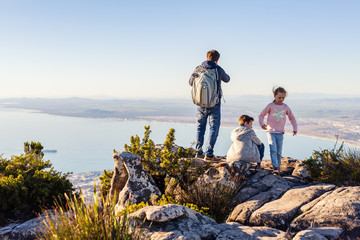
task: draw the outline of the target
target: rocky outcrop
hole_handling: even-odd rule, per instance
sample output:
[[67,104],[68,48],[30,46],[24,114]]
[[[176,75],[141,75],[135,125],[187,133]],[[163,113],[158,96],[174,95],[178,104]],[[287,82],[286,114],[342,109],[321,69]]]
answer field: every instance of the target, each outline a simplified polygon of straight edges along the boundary
[[[353,187],[349,187],[337,189],[336,186],[327,184],[307,184],[308,175],[302,161],[296,161],[287,157],[287,161],[283,161],[282,170],[282,176],[274,176],[268,171],[261,171],[249,176],[244,187],[234,199],[237,205],[229,216],[227,222],[235,221],[244,224],[249,225],[266,226],[283,230],[288,231],[288,238],[294,237],[299,231],[306,231],[296,236],[300,240],[311,235],[319,237],[321,239],[320,235],[328,239],[333,239],[324,233],[319,233],[319,228],[326,227],[337,230],[335,235],[341,235],[341,239],[352,239],[356,236],[360,236],[359,232],[359,203],[360,193]],[[266,168],[270,161],[266,161],[262,163],[262,167]],[[317,231],[309,230],[310,227],[316,227]]]
[[[237,205],[230,215],[227,221],[234,221],[239,222],[243,224],[248,224],[250,217],[256,210],[260,208],[266,203],[278,198],[289,188],[289,186],[286,181],[279,179],[283,179],[281,177],[272,175],[268,175],[264,178],[265,182],[267,179],[269,183],[273,181],[274,185],[265,191],[261,191],[256,188],[256,186],[246,188],[241,191],[247,195],[252,195],[252,193],[257,193],[257,194],[249,198],[245,201]],[[256,184],[258,187],[262,188],[267,185],[263,184]]]
[[[304,239],[310,236],[320,239],[324,238],[331,239],[331,235],[323,233],[330,229],[320,230],[322,226],[330,227],[335,230],[333,236],[337,235],[346,236],[347,228],[353,234],[359,225],[357,221],[351,226],[331,224],[327,225],[315,225],[310,221],[306,224],[299,225],[301,217],[326,199],[336,191],[336,186],[329,184],[311,184],[307,182],[308,175],[302,162],[291,158],[285,158],[282,165],[282,176],[273,175],[266,168],[270,161],[263,162],[262,167],[266,169],[256,172],[250,170],[250,165],[245,166],[239,162],[239,167],[230,166],[226,163],[214,164],[199,180],[208,183],[220,183],[228,186],[238,170],[247,177],[246,185],[232,201],[237,205],[230,215],[226,223],[221,225],[215,223],[210,219],[201,217],[196,213],[181,206],[153,207],[148,207],[135,214],[139,218],[152,223],[151,227],[147,228],[147,237],[154,237],[161,239],[230,239],[241,236],[241,239],[254,239],[251,237],[260,236],[266,238],[282,239],[294,237],[298,233],[297,238]],[[357,218],[356,212],[352,212],[350,218]],[[329,210],[326,217],[331,218],[336,217],[331,215]],[[195,222],[201,223],[194,229]],[[252,225],[246,227],[240,224]],[[206,225],[205,230],[200,226]],[[288,228],[291,223],[291,232]],[[211,235],[204,234],[203,230]],[[196,220],[193,216],[198,216]],[[312,227],[318,228],[307,229]],[[288,231],[286,235],[284,231]]]
[[186,207],[172,204],[170,204],[163,206],[150,206],[142,209],[129,216],[134,217],[140,220],[144,229],[142,233],[142,239],[155,239],[159,240],[164,239],[210,239],[214,236],[218,235],[221,231],[216,227],[217,223],[212,219]]
[[267,240],[286,240],[286,233],[280,230],[272,228],[266,227],[254,227],[244,226],[238,225],[240,226],[235,227],[223,232],[216,237],[216,240],[227,240],[231,239],[252,240],[262,240],[260,239]]
[[301,231],[297,233],[293,239],[294,240],[310,240],[308,239],[315,240],[335,240],[340,238],[338,237],[342,234],[343,230],[340,228],[323,227],[321,228],[309,228],[306,230]]
[[250,227],[235,223],[231,223],[217,224],[214,220],[186,207],[172,204],[170,204],[163,206],[152,206],[146,207],[130,215],[139,221],[143,228],[142,233],[142,239],[155,239],[159,240],[182,239],[187,239],[191,240],[198,239],[214,239],[218,240],[235,239],[285,239],[286,233],[277,229],[266,227]]
[[144,168],[141,164],[141,160],[139,156],[132,154],[128,152],[119,152],[115,154],[114,153],[113,158],[115,162],[114,174],[112,179],[110,193],[110,199],[116,198],[116,212],[121,211],[128,203],[133,204],[139,203],[143,201],[145,202],[149,201],[152,195],[160,196],[162,194],[152,178]]
[[[178,205],[170,204],[163,206],[148,206],[130,215],[134,222],[143,226],[141,234],[142,239],[212,239],[216,240],[233,239],[325,239],[357,239],[360,235],[360,187],[339,187],[329,184],[309,184],[306,179],[307,177],[302,162],[287,157],[283,162],[281,176],[273,175],[267,167],[269,161],[264,161],[262,165],[264,169],[258,172],[252,170],[250,166],[239,163],[238,169],[225,163],[215,164],[200,179],[211,187],[211,183],[228,185],[236,174],[240,175],[239,170],[247,179],[241,191],[232,200],[236,206],[229,216],[226,223],[218,224],[212,219],[186,207]],[[115,166],[115,173],[112,180],[111,194],[118,199],[118,211],[133,197],[133,202],[148,201],[152,194],[161,195],[150,175],[143,169],[137,156],[126,152],[114,154]],[[0,229],[0,239],[34,239],[34,234],[40,223],[38,220],[32,220],[24,224],[12,225]]]
[[309,228],[310,226],[325,227],[336,227],[344,229],[343,238],[347,237],[350,239],[360,236],[360,186],[355,187],[342,187],[333,191],[316,203],[305,212],[293,220],[290,226],[290,232],[293,233]]
[[229,216],[228,221],[234,221],[239,222],[243,224],[249,224],[250,217],[255,211],[259,209],[265,204],[272,201],[276,200],[282,196],[286,191],[292,187],[301,186],[308,183],[304,180],[293,176],[285,176],[283,177],[271,174],[271,172],[266,170],[261,171],[249,176],[244,187],[237,195],[233,200],[237,205],[233,211]]
[[259,209],[252,213],[249,222],[253,225],[274,227],[279,229],[286,230],[291,222],[298,213],[300,207],[318,197],[324,193],[331,190],[335,188],[335,185],[320,184],[318,185],[313,185],[307,186],[295,187],[287,191],[282,197],[278,199],[265,204]]

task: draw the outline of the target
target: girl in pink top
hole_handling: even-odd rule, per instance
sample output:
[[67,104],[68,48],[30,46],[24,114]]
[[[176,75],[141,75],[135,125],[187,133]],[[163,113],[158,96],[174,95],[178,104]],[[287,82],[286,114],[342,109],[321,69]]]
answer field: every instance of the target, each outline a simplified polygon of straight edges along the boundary
[[[279,170],[280,168],[282,155],[283,135],[285,132],[284,127],[285,129],[286,115],[287,115],[292,125],[293,129],[293,135],[297,135],[297,125],[295,117],[292,113],[291,109],[283,102],[286,96],[286,91],[283,87],[279,87],[273,91],[274,95],[274,101],[266,106],[259,116],[259,121],[260,125],[263,129],[267,131],[267,136],[269,144],[271,160],[274,169],[273,173],[278,175],[280,174]],[[264,118],[267,114],[267,124],[264,123]]]

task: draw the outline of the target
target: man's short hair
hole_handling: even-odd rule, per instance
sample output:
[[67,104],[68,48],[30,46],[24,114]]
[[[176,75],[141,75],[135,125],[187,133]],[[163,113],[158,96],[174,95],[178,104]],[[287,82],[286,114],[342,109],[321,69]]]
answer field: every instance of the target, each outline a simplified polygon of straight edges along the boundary
[[242,115],[240,116],[238,121],[240,126],[242,126],[246,123],[248,123],[248,125],[251,121],[255,121],[253,120],[255,119],[247,115]]
[[207,59],[208,61],[212,61],[215,62],[219,60],[220,56],[219,52],[215,50],[210,50],[212,51],[208,51],[207,54]]

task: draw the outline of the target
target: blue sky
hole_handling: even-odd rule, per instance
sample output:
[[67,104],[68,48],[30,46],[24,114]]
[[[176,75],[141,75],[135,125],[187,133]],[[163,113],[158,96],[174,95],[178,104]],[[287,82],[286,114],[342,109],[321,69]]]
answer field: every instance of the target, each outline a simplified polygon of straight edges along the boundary
[[231,77],[231,81],[223,86],[224,95],[229,97],[252,94],[270,95],[273,86],[283,85],[289,92],[337,94],[341,96],[360,96],[360,1],[307,0],[219,1],[80,1],[0,0],[0,98],[15,97],[104,97],[127,98],[190,98],[190,88],[188,80],[194,68],[205,59],[207,50],[216,49],[222,54],[219,63]]

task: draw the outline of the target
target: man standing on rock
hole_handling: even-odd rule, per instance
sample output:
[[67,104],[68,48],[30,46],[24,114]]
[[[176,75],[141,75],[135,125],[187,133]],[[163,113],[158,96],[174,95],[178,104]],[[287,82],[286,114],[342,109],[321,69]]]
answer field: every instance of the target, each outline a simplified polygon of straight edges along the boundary
[[197,152],[195,157],[203,157],[204,153],[202,149],[206,127],[208,117],[209,119],[210,135],[205,154],[204,161],[218,161],[218,159],[214,156],[213,151],[218,135],[221,117],[221,98],[222,94],[221,85],[221,81],[227,82],[231,81],[229,75],[217,64],[220,57],[219,51],[213,50],[207,52],[207,61],[204,61],[201,65],[196,68],[190,78],[189,83],[192,88],[192,98],[194,103],[198,105],[197,112],[197,127],[196,144],[195,148]]

